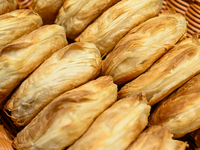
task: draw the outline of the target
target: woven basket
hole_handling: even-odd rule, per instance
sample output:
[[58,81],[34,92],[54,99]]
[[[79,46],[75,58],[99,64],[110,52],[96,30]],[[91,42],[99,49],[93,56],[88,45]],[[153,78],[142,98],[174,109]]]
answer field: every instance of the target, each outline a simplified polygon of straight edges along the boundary
[[190,37],[194,34],[196,33],[200,33],[200,0],[164,0],[163,5],[162,12],[167,9],[172,8],[173,8],[178,12],[184,15],[188,22],[188,26],[187,30],[189,38]]

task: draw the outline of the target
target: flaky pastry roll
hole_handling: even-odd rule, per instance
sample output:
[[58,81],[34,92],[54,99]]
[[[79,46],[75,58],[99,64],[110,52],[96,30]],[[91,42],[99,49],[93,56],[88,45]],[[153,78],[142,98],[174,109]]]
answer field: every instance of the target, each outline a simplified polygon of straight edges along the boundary
[[27,34],[36,29],[42,25],[42,20],[41,18],[35,11],[27,9],[23,9],[19,10],[16,10],[6,14],[0,15],[0,53],[2,48],[16,39],[22,36],[23,35]]
[[172,10],[170,10],[161,14],[157,17],[152,18],[134,28],[123,38],[119,41],[111,53],[110,52],[103,62],[101,75],[108,75],[112,76],[115,83],[119,85],[124,84],[138,76],[145,71],[158,59],[166,52],[175,45],[177,41],[182,38],[186,34],[187,28],[187,22],[184,16]]
[[33,10],[34,10],[40,15],[43,20],[44,24],[51,24],[55,21],[56,17],[57,14],[59,10],[62,6],[65,1],[66,0],[33,0]]
[[16,0],[0,0],[0,15],[13,11],[17,9],[17,4]]
[[77,88],[67,92],[63,94],[54,100],[48,105],[20,132],[19,132],[14,140],[14,147],[19,150],[36,150],[40,149],[59,150],[63,149],[73,143],[77,139],[86,131],[97,116],[108,107],[117,100],[117,85],[113,84],[112,78],[108,76],[105,76],[89,82]]
[[194,77],[182,86],[176,91],[173,93],[167,98],[160,103],[159,104],[156,108],[151,115],[149,119],[149,125],[162,125],[167,128],[171,130],[169,131],[175,136],[173,137],[177,138],[181,137],[190,132],[197,130],[200,126],[200,95],[199,91],[200,87],[200,74],[198,74],[198,75]]
[[9,44],[5,47],[2,50],[0,57],[0,77],[1,75],[0,82],[0,103],[20,84],[23,80],[51,55],[55,52],[67,45],[67,42],[65,34],[64,28],[58,25],[47,25],[39,28],[26,35],[25,35]]
[[140,94],[130,97],[122,99],[113,104],[113,105],[102,113],[94,122],[84,135],[79,139],[69,148],[66,150],[123,150],[127,148],[137,137],[142,131],[146,126],[148,122],[148,117],[150,113],[150,109],[151,107],[144,102],[145,98],[143,94],[141,92]]
[[49,58],[30,75],[20,86],[12,96],[5,106],[5,110],[11,111],[11,117],[15,124],[19,126],[23,126],[28,124],[35,115],[44,107],[55,98],[63,93],[76,87],[87,82],[87,81],[92,79],[98,75],[101,67],[101,59],[99,51],[93,43],[79,42],[68,45],[60,50],[56,52]]
[[122,0],[119,2],[111,7],[106,11],[98,18],[83,31],[76,39],[76,41],[79,41],[94,42],[99,49],[102,56],[106,54],[111,51],[120,39],[130,30],[134,27],[148,19],[157,15],[159,12],[161,8],[162,4],[162,0]]
[[133,144],[131,144],[127,150],[185,150],[187,145],[187,144],[181,141],[175,140],[172,139],[172,135],[169,130],[170,129],[167,129],[162,126],[152,126],[140,134],[136,141],[133,142]]
[[75,39],[84,29],[102,13],[111,6],[121,0],[94,0],[90,1],[86,0],[66,0],[65,2],[59,11],[59,12],[56,18],[55,23],[61,25],[65,28],[66,34],[67,37],[71,39]]
[[146,93],[147,100],[149,105],[153,105],[158,102],[160,101],[181,85],[186,82],[196,74],[200,71],[200,66],[199,68],[200,60],[200,44],[198,40],[197,40],[195,36],[194,38],[188,38],[184,40],[175,46],[174,48],[170,50],[155,63],[154,64],[154,65],[150,67],[148,71],[138,77],[121,88],[120,92],[119,93],[119,97],[125,97],[133,95],[142,91]]

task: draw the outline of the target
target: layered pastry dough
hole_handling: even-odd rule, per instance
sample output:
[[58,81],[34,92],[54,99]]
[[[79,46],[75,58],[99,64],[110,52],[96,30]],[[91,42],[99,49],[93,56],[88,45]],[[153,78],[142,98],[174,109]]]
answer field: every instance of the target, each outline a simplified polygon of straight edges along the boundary
[[145,98],[144,96],[141,92],[140,94],[130,97],[122,99],[113,104],[113,105],[102,113],[94,122],[84,135],[73,144],[68,150],[123,150],[127,148],[131,143],[131,142],[135,140],[140,133],[146,126],[148,121],[148,117],[150,113],[150,106],[145,103]]
[[198,75],[194,77],[167,98],[158,105],[151,115],[149,121],[150,121],[149,125],[155,125],[160,124],[169,129],[172,134],[173,134],[175,138],[181,137],[188,133],[200,128],[200,95],[199,91],[200,87],[200,74],[198,74]]
[[55,21],[56,17],[57,14],[59,10],[62,6],[65,1],[66,0],[33,0],[33,9],[40,15],[43,20],[44,24],[51,24]]
[[187,144],[181,141],[175,140],[172,139],[172,135],[168,129],[166,129],[162,126],[152,126],[141,133],[137,140],[131,145],[129,147],[127,150],[185,150],[187,145]]
[[190,134],[194,139],[197,146],[198,147],[200,148],[200,129],[199,129],[195,131]]
[[75,39],[89,24],[93,21],[103,12],[111,6],[121,0],[94,0],[90,1],[86,0],[66,0],[65,2],[59,11],[59,12],[56,18],[55,23],[61,25],[65,28],[66,32],[66,36],[71,39]]
[[36,114],[45,106],[55,98],[61,94],[78,86],[85,83],[89,80],[95,78],[99,73],[101,66],[101,59],[99,51],[93,43],[79,42],[68,45],[60,50],[56,52],[34,71],[20,86],[12,96],[10,100],[7,103],[5,107],[6,110],[11,111],[11,117],[15,124],[21,126],[27,125]]
[[184,40],[178,44],[172,49],[170,50],[163,56],[151,67],[150,67],[148,71],[141,75],[137,78],[127,84],[123,87],[122,88],[119,93],[119,97],[125,97],[133,95],[142,91],[146,93],[148,104],[153,105],[161,100],[168,95],[173,91],[191,78],[200,71],[200,66],[199,68],[200,60],[200,44],[196,37],[192,38],[188,38]]
[[28,34],[21,37],[9,44],[5,47],[2,50],[0,57],[0,74],[1,78],[0,79],[0,104],[21,82],[43,62],[51,55],[55,52],[64,47],[67,43],[64,28],[58,25],[47,25],[39,28]]
[[22,131],[18,133],[14,141],[14,147],[18,150],[34,150],[43,149],[58,150],[63,149],[73,143],[77,139],[86,131],[97,116],[108,107],[117,100],[117,85],[113,84],[112,77],[105,76],[89,82],[77,88],[67,92],[63,94],[54,100],[37,115]]
[[27,34],[36,29],[42,25],[42,20],[41,18],[35,11],[27,9],[24,9],[20,10],[16,10],[6,14],[0,15],[0,53],[2,48],[16,39],[22,36],[23,35]]
[[134,27],[148,19],[157,15],[161,8],[162,4],[162,0],[122,0],[119,2],[111,7],[106,11],[98,18],[83,31],[76,39],[76,41],[81,41],[94,42],[99,49],[101,53],[101,55],[105,55],[106,53],[110,52],[120,39],[130,30]]
[[17,4],[16,0],[0,0],[0,15],[13,11],[17,9]]
[[111,75],[113,78],[115,83],[119,85],[124,84],[138,76],[145,71],[159,58],[173,46],[186,34],[187,28],[187,22],[184,16],[181,15],[172,10],[165,12],[157,17],[150,19],[136,27],[131,30],[125,37],[120,40],[111,53],[110,52],[103,62],[102,69],[102,75]]

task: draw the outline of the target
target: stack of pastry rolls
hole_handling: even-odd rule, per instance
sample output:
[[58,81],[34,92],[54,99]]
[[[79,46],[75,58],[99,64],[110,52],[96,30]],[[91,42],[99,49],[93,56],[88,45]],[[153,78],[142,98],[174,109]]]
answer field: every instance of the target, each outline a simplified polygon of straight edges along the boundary
[[67,39],[66,41],[64,30],[61,26],[55,25],[47,25],[39,28],[33,31],[29,34],[23,36],[23,37],[19,38],[6,46],[1,50],[0,65],[0,73],[1,77],[0,82],[0,102],[1,102],[6,99],[11,92],[31,73],[49,57],[49,56],[63,47],[67,44]]
[[101,75],[110,75],[113,77],[115,84],[122,85],[130,81],[138,76],[144,72],[157,60],[171,48],[181,39],[185,36],[185,34],[187,27],[187,23],[185,19],[182,15],[177,13],[173,10],[164,12],[157,17],[152,18],[134,28],[123,38],[116,45],[111,53],[109,53],[103,62]]
[[[8,37],[0,35],[0,47],[2,42],[0,57],[0,102],[4,111],[12,120],[15,125],[24,127],[13,140],[12,146],[18,150],[65,150],[137,150],[141,149],[158,150],[185,150],[188,145],[187,143],[177,139],[189,133],[195,138],[198,147],[197,131],[192,132],[200,128],[199,102],[198,91],[200,83],[200,43],[198,37],[186,38],[187,22],[184,16],[171,9],[160,14],[162,0],[103,0],[99,1],[73,0],[58,1],[50,0],[44,3],[40,0],[34,0],[32,4],[32,10],[24,9],[13,11],[0,16],[0,21],[5,22],[5,20],[13,17],[17,20],[15,24],[23,34],[15,35],[10,33]],[[26,19],[32,28],[21,27],[19,22],[21,18]],[[0,26],[0,31],[7,33],[14,27],[5,31]],[[76,41],[68,43],[68,39]],[[7,43],[2,41],[10,38]],[[30,22],[29,17],[33,17]]]

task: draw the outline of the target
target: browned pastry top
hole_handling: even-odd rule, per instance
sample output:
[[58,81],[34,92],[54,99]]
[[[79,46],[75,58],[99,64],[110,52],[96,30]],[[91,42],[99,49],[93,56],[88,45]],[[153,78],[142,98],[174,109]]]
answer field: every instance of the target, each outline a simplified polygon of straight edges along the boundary
[[19,9],[23,9],[27,8],[32,9],[33,0],[16,0],[19,6]]

